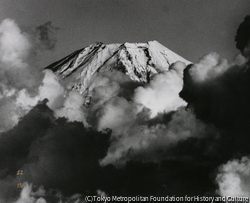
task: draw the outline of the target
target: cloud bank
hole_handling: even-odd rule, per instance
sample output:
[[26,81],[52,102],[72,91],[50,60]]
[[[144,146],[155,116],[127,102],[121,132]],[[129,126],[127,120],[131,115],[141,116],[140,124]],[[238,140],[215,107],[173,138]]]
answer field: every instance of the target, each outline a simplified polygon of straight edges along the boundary
[[[39,57],[38,51],[34,56],[34,50],[54,50],[56,40],[54,33],[59,30],[49,22],[37,27],[35,36],[22,32],[18,25],[11,19],[3,20],[0,26],[0,81],[0,121],[0,200],[7,203],[12,202],[18,203],[25,202],[39,203],[54,202],[84,202],[85,195],[120,195],[125,196],[140,195],[145,196],[152,195],[159,196],[174,195],[179,196],[186,195],[225,196],[230,195],[249,196],[250,187],[249,178],[249,156],[250,110],[249,106],[250,96],[249,52],[246,50],[249,45],[248,18],[247,16],[237,31],[236,43],[242,54],[231,61],[224,60],[216,53],[207,54],[199,61],[187,67],[181,62],[172,64],[170,69],[154,76],[148,84],[135,82],[119,71],[102,72],[97,75],[88,90],[83,95],[65,88],[60,78],[48,70],[42,72],[41,68],[36,68],[33,57]],[[16,175],[18,170],[23,170],[23,176]],[[19,182],[23,183],[22,189],[16,187]],[[239,41],[242,35],[246,36],[245,40]]]

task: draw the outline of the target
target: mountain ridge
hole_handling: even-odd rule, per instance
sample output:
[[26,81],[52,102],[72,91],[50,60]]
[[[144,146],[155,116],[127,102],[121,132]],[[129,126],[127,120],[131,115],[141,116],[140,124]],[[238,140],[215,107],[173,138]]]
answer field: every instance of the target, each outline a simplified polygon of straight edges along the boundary
[[126,42],[121,44],[106,44],[99,42],[90,45],[74,52],[65,57],[60,60],[53,63],[45,68],[51,70],[62,78],[68,88],[79,91],[82,95],[87,90],[96,74],[99,72],[117,70],[122,72],[129,76],[134,81],[139,82],[148,83],[153,75],[163,72],[168,70],[170,65],[175,62],[180,61],[187,65],[192,63],[165,47],[157,41],[150,41],[146,43],[130,43]]

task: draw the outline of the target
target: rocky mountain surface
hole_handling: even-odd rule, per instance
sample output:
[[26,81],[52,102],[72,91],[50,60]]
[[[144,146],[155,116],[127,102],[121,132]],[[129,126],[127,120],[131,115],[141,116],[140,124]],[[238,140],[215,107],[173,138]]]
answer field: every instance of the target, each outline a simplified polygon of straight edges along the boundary
[[120,71],[129,76],[132,81],[146,83],[150,81],[151,77],[154,75],[168,70],[170,65],[178,61],[184,62],[187,65],[192,63],[165,47],[156,41],[150,41],[146,43],[134,43],[112,44],[106,44],[99,42],[96,43],[76,51],[62,59],[46,67],[46,69],[50,69],[62,78],[65,86],[69,89],[77,90],[82,94],[86,93],[98,74],[102,72],[115,70]]

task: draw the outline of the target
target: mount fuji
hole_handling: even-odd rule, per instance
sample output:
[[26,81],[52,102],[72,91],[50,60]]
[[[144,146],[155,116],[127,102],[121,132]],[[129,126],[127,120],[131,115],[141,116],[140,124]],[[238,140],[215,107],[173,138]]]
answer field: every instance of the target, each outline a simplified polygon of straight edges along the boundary
[[134,82],[148,83],[153,76],[164,71],[168,71],[171,64],[180,61],[187,65],[192,63],[165,47],[157,41],[150,41],[146,43],[134,43],[112,44],[106,44],[99,42],[90,45],[74,52],[60,60],[46,67],[45,69],[49,69],[62,78],[65,86],[69,89],[77,90],[82,94],[86,93],[98,74],[101,72],[117,70],[122,72],[129,76],[131,80],[136,81]]

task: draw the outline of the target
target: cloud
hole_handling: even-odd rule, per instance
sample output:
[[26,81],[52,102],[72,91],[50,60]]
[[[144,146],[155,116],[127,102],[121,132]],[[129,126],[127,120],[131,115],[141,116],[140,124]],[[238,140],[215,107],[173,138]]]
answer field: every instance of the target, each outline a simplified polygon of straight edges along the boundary
[[[208,124],[212,124],[217,128],[219,135],[217,141],[212,143],[217,155],[217,162],[220,166],[216,177],[216,181],[219,187],[217,193],[222,196],[249,196],[249,168],[249,136],[250,130],[249,126],[250,112],[249,104],[250,100],[249,87],[250,89],[249,76],[249,54],[247,50],[249,45],[249,37],[247,33],[247,29],[248,16],[239,27],[236,38],[238,48],[240,48],[245,58],[241,55],[237,56],[232,62],[228,62],[224,59],[221,59],[218,54],[212,53],[205,56],[197,63],[189,66],[184,72],[184,87],[180,95],[188,104],[188,108],[193,109],[197,118]],[[232,158],[243,156],[240,160]],[[227,162],[226,164],[221,164]]]
[[249,157],[242,157],[240,160],[236,159],[229,161],[225,164],[221,166],[220,166],[218,174],[216,178],[216,181],[219,187],[218,191],[217,191],[219,195],[224,196],[233,196],[246,197],[250,197],[250,167],[250,161]]
[[20,106],[25,109],[29,110],[34,106],[36,105],[39,100],[48,99],[48,106],[53,109],[55,109],[62,105],[60,101],[61,100],[63,99],[64,91],[64,87],[60,84],[59,79],[53,72],[49,70],[45,70],[44,72],[45,74],[41,86],[39,86],[37,95],[33,97],[25,90],[27,89],[22,89],[18,94],[16,100],[17,101],[17,105]]
[[[35,46],[32,40],[32,36],[27,33],[21,31],[21,30],[14,20],[10,19],[4,19],[0,25],[0,80],[1,84],[0,89],[0,100],[2,112],[0,116],[1,122],[0,132],[6,131],[16,125],[20,117],[24,116],[39,100],[42,100],[47,97],[50,99],[49,104],[50,105],[58,94],[61,94],[63,90],[60,91],[59,84],[56,88],[57,81],[56,77],[45,71],[45,78],[43,72],[37,68],[33,62],[34,52]],[[51,92],[56,89],[57,92]]]
[[218,77],[224,73],[229,67],[227,60],[223,59],[221,59],[219,55],[216,53],[211,53],[207,55],[206,55],[197,63],[196,63],[190,68],[189,73],[193,80],[193,81],[198,83],[214,79],[214,78]]
[[[13,197],[17,192],[17,183],[25,181],[31,183],[35,186],[42,186],[52,189],[62,191],[65,196],[69,196],[77,192],[85,193],[86,189],[95,191],[100,187],[101,169],[98,162],[100,158],[104,157],[109,144],[109,134],[86,129],[81,122],[67,122],[65,118],[56,119],[53,114],[53,111],[46,106],[46,102],[41,102],[32,109],[28,114],[23,117],[16,127],[9,131],[1,134],[0,140],[1,174],[1,181],[9,177],[12,184],[8,187],[4,184],[0,184],[0,190],[5,192],[0,194],[0,198],[4,198]],[[29,194],[31,186],[25,188],[22,192],[22,198],[30,198]],[[18,170],[23,170],[22,177],[14,176]],[[3,158],[8,154],[8,159]],[[3,190],[7,187],[9,190]]]
[[33,49],[33,46],[31,42],[28,34],[21,31],[17,24],[12,19],[6,19],[1,22],[0,27],[0,79],[1,83],[6,85],[9,87],[15,88],[19,90],[26,87],[29,91],[34,92],[41,81],[42,75],[37,73],[36,69],[29,65],[30,55]]
[[127,161],[131,160],[144,161],[160,161],[169,157],[166,152],[169,148],[178,144],[178,142],[186,140],[191,137],[196,138],[203,139],[201,138],[212,136],[216,137],[217,132],[216,129],[211,126],[209,126],[200,121],[196,119],[194,114],[190,110],[186,110],[183,108],[179,108],[176,112],[172,113],[171,117],[169,122],[158,123],[150,126],[148,124],[150,121],[143,123],[139,123],[138,120],[134,120],[126,130],[127,131],[123,131],[121,136],[116,136],[119,138],[114,138],[113,142],[112,142],[106,157],[101,161],[101,165],[106,165],[111,163],[119,166],[124,165]]
[[[137,181],[145,183],[133,192],[152,191],[156,194],[167,182],[174,182],[167,177],[163,179],[159,178],[163,170],[173,174],[174,169],[168,169],[164,167],[156,168],[165,160],[173,157],[169,151],[180,143],[192,138],[202,139],[210,136],[215,132],[213,128],[196,119],[192,111],[184,108],[174,109],[169,108],[169,112],[157,114],[154,118],[149,117],[151,110],[133,101],[133,94],[140,84],[135,84],[127,79],[121,80],[112,80],[112,76],[106,73],[100,76],[102,82],[93,84],[91,95],[93,99],[89,106],[85,104],[84,97],[75,92],[67,93],[62,87],[58,78],[48,71],[41,85],[38,89],[38,95],[32,97],[26,92],[19,92],[18,97],[19,105],[24,109],[31,109],[29,113],[20,120],[17,126],[8,132],[2,134],[3,138],[0,142],[6,145],[1,154],[10,153],[9,162],[2,164],[3,170],[6,170],[5,176],[19,169],[24,170],[23,180],[33,184],[32,192],[26,197],[49,201],[48,197],[63,201],[67,201],[66,197],[71,198],[77,193],[84,197],[87,190],[94,194],[99,189],[110,195],[115,190],[118,195],[122,190],[127,194],[133,194],[132,187],[135,182],[131,179],[126,180],[124,177],[130,176],[134,178],[138,175],[134,172],[144,168],[145,172]],[[34,196],[35,188],[42,185],[47,189],[45,195]],[[87,114],[88,121],[93,127],[87,130],[81,121],[83,114]],[[20,163],[16,164],[14,158],[20,146],[24,149],[29,149],[19,156]],[[34,102],[46,97],[50,100],[49,104],[45,100],[33,108]],[[69,122],[64,118],[55,118],[65,116],[74,120],[78,117],[80,122]],[[147,184],[144,179],[147,177],[155,182],[151,185]],[[119,165],[123,164],[124,169],[118,169],[110,164]],[[178,90],[168,93],[178,98]],[[175,78],[177,69],[168,76]],[[191,184],[188,178],[186,185]],[[11,194],[7,193],[1,199]],[[111,131],[104,130],[111,127]],[[103,129],[103,133],[96,131]],[[112,131],[112,136],[110,141],[109,137]],[[14,177],[12,182],[17,181]],[[118,185],[116,179],[120,180]],[[101,159],[102,166],[99,165]],[[181,163],[189,166],[189,164]]]
[[35,198],[30,196],[32,195],[30,194],[32,189],[32,185],[29,185],[26,183],[25,182],[24,187],[21,192],[20,197],[15,203],[35,203]]
[[[154,76],[148,84],[133,81],[123,73],[115,70],[100,72],[92,78],[90,85],[83,94],[64,88],[61,79],[51,71],[45,70],[43,74],[30,64],[30,50],[42,51],[54,48],[54,33],[56,29],[49,22],[37,28],[37,42],[32,41],[28,34],[22,32],[13,20],[4,20],[0,26],[1,55],[0,59],[1,73],[6,75],[0,78],[0,122],[0,198],[2,202],[43,202],[83,202],[86,195],[158,196],[177,195],[212,195],[249,195],[249,137],[250,93],[249,62],[245,54],[237,56],[234,61],[227,61],[214,52],[205,56],[198,62],[187,67],[181,61],[171,65],[169,70]],[[9,35],[17,39],[20,44],[13,44],[7,40]],[[17,190],[17,182],[25,183],[23,190]],[[20,178],[15,174],[19,170],[23,170],[24,175]],[[13,80],[19,73],[20,79]],[[243,157],[240,161],[234,157]],[[11,58],[5,58],[9,54]]]
[[41,49],[48,50],[54,50],[57,41],[56,34],[59,29],[58,27],[53,26],[51,21],[49,21],[41,25],[36,28],[36,42],[39,46]]
[[109,100],[109,101],[105,103],[99,114],[100,118],[98,128],[100,130],[109,128],[113,130],[115,134],[118,134],[123,133],[128,126],[132,124],[135,119],[136,115],[136,106],[132,103],[127,101],[125,98],[121,97],[114,97]]
[[[219,127],[225,126],[230,127],[233,125],[238,125],[237,119],[240,122],[244,120],[247,116],[247,112],[249,111],[248,103],[250,99],[248,89],[249,85],[247,64],[239,65],[234,62],[228,64],[225,60],[221,60],[217,54],[209,54],[203,58],[198,63],[191,66],[185,70],[184,83],[184,88],[180,94],[188,103],[188,105],[194,107],[194,111],[198,117],[215,124]],[[237,120],[232,120],[233,118]]]
[[186,66],[183,62],[178,62],[170,66],[169,70],[157,75],[151,80],[149,84],[144,87],[138,87],[135,91],[134,98],[134,102],[141,104],[145,107],[150,109],[151,113],[151,117],[155,116],[159,113],[167,113],[176,109],[181,106],[185,106],[186,102],[181,98],[179,97],[179,93],[182,89],[183,83],[183,71]]
[[246,156],[239,160],[228,161],[235,157],[250,155],[249,144],[249,136],[250,130],[249,126],[250,112],[249,106],[250,98],[249,90],[250,86],[249,79],[249,73],[248,62],[240,57],[229,63],[219,57],[219,55],[213,53],[203,57],[199,62],[187,68],[184,74],[184,88],[180,94],[188,103],[188,107],[193,109],[196,116],[204,122],[215,125],[219,133],[218,140],[212,144],[216,150],[218,163],[228,163],[219,167],[219,171],[216,178],[216,181],[219,187],[218,194],[222,196],[249,196],[249,184],[247,180],[249,175],[249,160]]
[[[249,90],[250,86],[249,79],[249,71],[247,63],[242,64],[242,60],[236,59],[238,60],[228,63],[220,63],[220,60],[217,55],[211,54],[202,59],[196,64],[187,68],[184,74],[184,86],[182,91],[180,94],[188,103],[188,107],[193,109],[197,118],[208,124],[214,125],[218,130],[220,137],[216,144],[218,149],[220,148],[220,154],[218,150],[218,158],[222,163],[231,159],[236,156],[240,155],[242,156],[250,154],[248,144],[250,140],[248,134],[250,133],[249,122],[250,109],[249,107],[250,97]],[[200,74],[198,67],[205,69],[207,68],[211,70],[215,69],[219,69],[219,71],[213,71],[213,77],[207,77],[207,73],[204,80],[200,80],[200,75],[203,79],[204,73]],[[208,62],[206,67],[204,65],[204,60]],[[210,64],[209,61],[213,61]]]
[[178,142],[186,140],[192,137],[202,138],[213,134],[218,135],[213,126],[207,125],[196,118],[192,111],[181,107],[187,104],[179,95],[183,85],[183,71],[185,64],[178,62],[171,65],[170,70],[156,76],[151,80],[149,84],[132,84],[137,83],[120,76],[122,73],[105,72],[97,77],[90,89],[92,88],[91,98],[91,103],[87,110],[87,119],[90,125],[99,131],[111,128],[112,132],[111,144],[107,156],[99,162],[102,166],[112,164],[119,166],[124,166],[127,162],[132,160],[147,161],[160,161],[168,157],[164,153],[172,146],[178,144]]
[[9,98],[5,98],[0,100],[0,107],[1,111],[0,120],[1,121],[0,128],[0,132],[2,132],[6,131],[10,129],[15,125],[17,124],[19,120],[19,116],[18,115],[22,114],[20,113],[18,108],[12,108],[15,107],[15,102],[13,99]]
[[[186,102],[180,98],[179,93],[181,91],[183,83],[183,71],[185,64],[178,62],[170,66],[170,70],[156,76],[147,85],[143,84],[138,84],[125,77],[118,72],[106,72],[99,74],[90,87],[88,93],[91,97],[91,101],[90,105],[86,110],[87,120],[93,128],[99,130],[112,129],[112,136],[111,145],[109,149],[108,154],[100,163],[103,165],[111,164],[122,165],[131,160],[140,159],[150,161],[154,159],[159,161],[165,158],[161,155],[156,159],[159,149],[166,148],[190,137],[202,137],[207,135],[214,131],[213,127],[208,126],[197,120],[191,110],[187,111],[179,106],[185,106]],[[169,120],[164,121],[163,117],[169,113]],[[158,120],[162,123],[153,123]],[[178,125],[178,130],[174,127]],[[145,156],[142,155],[144,152]]]
[[1,113],[0,118],[2,122],[0,126],[0,133],[8,130],[15,126],[18,122],[20,118],[24,116],[30,110],[41,100],[48,99],[48,106],[53,109],[58,109],[56,108],[62,107],[64,99],[64,89],[61,85],[57,76],[52,73],[53,72],[46,69],[44,78],[41,85],[38,89],[37,95],[33,96],[25,89],[18,91],[15,89],[7,90],[9,89],[5,88],[5,92],[2,99],[0,99],[1,106],[0,107],[2,109]]
[[14,21],[10,19],[6,19],[1,22],[0,29],[0,59],[3,64],[4,62],[4,65],[9,66],[12,68],[24,68],[28,65],[25,62],[28,56],[31,46],[27,34],[21,32],[20,28],[18,26]]
[[62,99],[64,92],[64,87],[60,84],[59,79],[53,72],[49,70],[45,70],[45,76],[43,80],[43,84],[39,87],[39,91],[38,94],[39,100],[46,98],[49,99],[48,106],[53,109],[54,109],[61,105],[60,102],[61,98]]
[[70,121],[75,121],[84,122],[86,127],[87,123],[86,122],[86,117],[84,113],[84,109],[83,107],[84,101],[84,97],[77,92],[73,91],[71,92],[69,92],[69,94],[66,98],[62,108],[56,110],[55,112],[55,116],[58,117],[65,117]]
[[250,15],[247,15],[244,20],[240,25],[237,31],[237,34],[235,38],[236,43],[236,47],[240,50],[243,55],[249,59],[250,53]]

